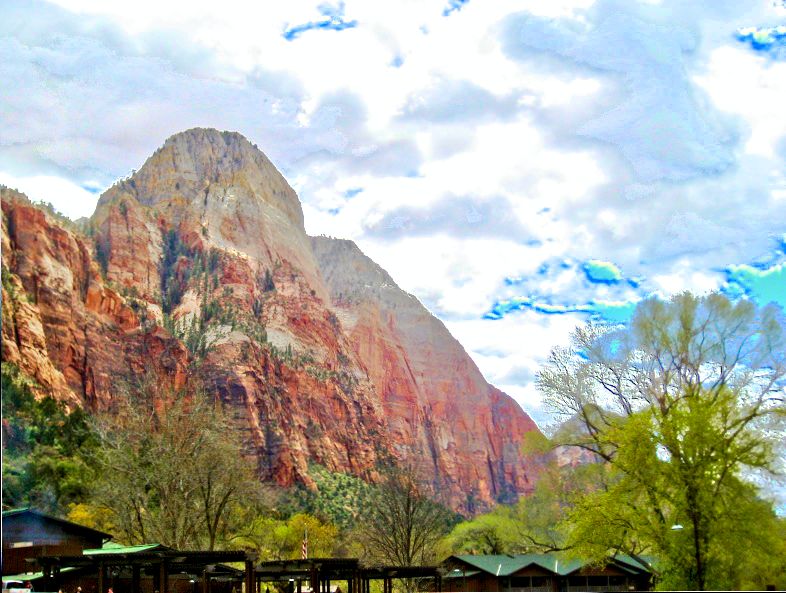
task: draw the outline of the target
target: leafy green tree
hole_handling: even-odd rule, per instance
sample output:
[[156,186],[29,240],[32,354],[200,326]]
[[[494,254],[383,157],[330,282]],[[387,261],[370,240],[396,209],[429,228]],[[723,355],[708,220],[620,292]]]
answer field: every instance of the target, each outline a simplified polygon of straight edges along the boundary
[[458,524],[446,539],[446,545],[449,553],[508,554],[563,551],[568,547],[562,525],[576,498],[595,487],[596,477],[599,468],[594,464],[579,464],[574,467],[562,458],[560,450],[552,451],[553,443],[540,432],[528,435],[525,452],[530,464],[538,464],[538,478],[533,491],[513,505],[499,505],[488,513]]
[[34,383],[15,366],[4,362],[2,368],[3,468],[3,503],[5,507],[32,506],[56,514],[62,514],[69,505],[86,499],[92,478],[92,469],[89,462],[91,452],[96,448],[96,441],[83,410],[77,407],[69,411],[64,404],[50,397],[36,398],[32,390]]
[[581,554],[599,558],[623,551],[646,562],[648,555],[657,557],[662,586],[701,589],[740,584],[743,576],[729,559],[729,542],[739,541],[735,548],[758,549],[747,527],[753,521],[769,533],[776,528],[777,518],[762,512],[760,495],[745,477],[752,471],[775,473],[782,454],[785,409],[786,341],[782,312],[774,306],[758,309],[748,301],[733,303],[720,294],[698,297],[685,293],[665,302],[653,297],[639,304],[629,328],[590,325],[576,330],[570,348],[555,349],[537,379],[551,409],[571,421],[555,438],[556,444],[580,448],[596,459],[596,487],[576,499],[565,523],[568,544]]
[[307,537],[308,543],[308,554],[310,558],[328,557],[333,556],[338,544],[339,530],[334,524],[324,522],[315,516],[304,513],[297,513],[285,520],[262,515],[257,516],[237,539],[235,543],[256,551],[260,558],[280,560],[301,558],[303,540]]
[[517,546],[519,540],[516,536],[519,526],[510,508],[501,505],[492,512],[458,524],[447,537],[447,544],[453,554],[506,554],[513,553]]

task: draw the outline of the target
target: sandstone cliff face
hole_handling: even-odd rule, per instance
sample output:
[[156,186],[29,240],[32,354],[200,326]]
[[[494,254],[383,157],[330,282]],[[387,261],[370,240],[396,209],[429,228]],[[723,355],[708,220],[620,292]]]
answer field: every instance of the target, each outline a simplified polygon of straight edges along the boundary
[[108,405],[114,391],[119,388],[118,379],[135,372],[141,374],[147,364],[159,367],[175,381],[183,381],[187,359],[185,348],[160,327],[148,332],[142,332],[136,315],[120,294],[105,285],[92,255],[93,249],[87,240],[63,228],[16,191],[1,188],[3,217],[2,234],[3,298],[2,359],[17,365],[40,385],[40,393],[48,393],[71,404],[85,404],[94,408]]
[[231,407],[260,463],[261,477],[282,483],[309,482],[309,462],[374,479],[377,460],[389,455],[414,467],[435,496],[458,510],[471,512],[527,492],[531,478],[519,452],[522,435],[537,428],[511,398],[487,384],[469,357],[441,323],[349,242],[306,236],[298,197],[265,156],[239,134],[196,129],[172,137],[130,178],[119,182],[102,196],[91,222],[93,240],[63,228],[14,192],[3,190],[3,360],[16,363],[56,397],[93,408],[109,404],[119,379],[140,374],[152,363],[176,385],[191,371]]
[[316,236],[311,241],[321,269],[330,289],[336,311],[358,355],[368,369],[383,404],[396,451],[404,459],[417,460],[422,474],[431,478],[435,491],[453,493],[448,501],[452,506],[465,508],[475,500],[510,500],[531,488],[531,477],[521,463],[520,436],[537,427],[511,398],[488,384],[472,360],[439,320],[429,313],[415,297],[402,291],[385,271],[364,255],[353,242]]

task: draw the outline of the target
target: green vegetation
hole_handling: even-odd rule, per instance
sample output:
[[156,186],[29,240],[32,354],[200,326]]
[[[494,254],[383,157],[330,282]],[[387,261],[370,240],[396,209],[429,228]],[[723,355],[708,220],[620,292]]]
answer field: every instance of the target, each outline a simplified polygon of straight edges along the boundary
[[70,411],[61,403],[48,396],[37,401],[32,390],[34,383],[12,364],[2,362],[3,467],[2,472],[4,506],[34,506],[47,512],[62,513],[71,502],[82,500],[89,490],[93,475],[89,460],[97,444],[84,412],[78,407]]
[[340,540],[338,527],[309,514],[297,512],[284,520],[269,516],[257,516],[236,539],[235,543],[256,551],[260,558],[279,560],[301,558],[302,543],[307,536],[309,557],[316,558],[333,556],[339,553]]
[[211,289],[215,289],[218,285],[218,278],[216,274],[220,264],[220,252],[216,249],[212,249],[206,253],[186,246],[175,229],[169,229],[163,239],[163,257],[161,265],[161,282],[162,310],[169,315],[181,301],[182,297],[193,279],[195,288],[201,289],[202,294],[207,295]]
[[27,293],[23,290],[21,295],[17,290],[12,281],[10,271],[3,263],[2,268],[2,285],[12,303],[21,300],[29,300]]
[[[780,310],[770,307],[758,310],[749,302],[732,303],[720,294],[700,298],[684,293],[664,302],[653,298],[640,303],[629,328],[592,325],[576,330],[571,348],[556,349],[537,378],[550,406],[566,420],[554,437],[529,445],[546,459],[535,494],[512,507],[503,507],[454,529],[449,542],[454,551],[499,551],[558,550],[567,555],[597,560],[620,553],[628,554],[651,566],[660,589],[712,589],[763,588],[770,584],[786,587],[786,521],[778,517],[750,477],[774,474],[783,455],[786,330]],[[556,453],[583,452],[583,461],[574,467],[558,467]]]
[[85,235],[85,229],[81,222],[82,218],[80,221],[74,221],[59,211],[49,202],[40,201],[38,202],[31,202],[33,206],[45,212],[60,226],[76,234]]
[[[240,437],[222,406],[197,386],[170,392],[151,376],[116,396],[116,408],[90,421],[80,409],[70,411],[50,398],[35,400],[31,381],[12,365],[2,364],[2,411],[4,422],[3,481],[5,505],[32,505],[57,514],[68,508],[73,519],[113,533],[124,543],[156,541],[180,548],[248,547],[268,558],[298,558],[304,534],[308,532],[310,556],[355,555],[372,564],[431,564],[449,553],[510,554],[547,551],[599,561],[616,554],[629,554],[652,568],[659,588],[704,589],[786,587],[786,520],[779,518],[753,478],[775,474],[784,458],[786,338],[782,312],[716,296],[697,297],[685,293],[665,302],[652,298],[641,303],[628,329],[590,324],[576,330],[571,347],[555,350],[537,378],[548,403],[565,421],[552,436],[529,435],[524,449],[540,475],[532,495],[457,525],[456,516],[426,497],[412,470],[377,468],[378,485],[313,464],[309,470],[315,489],[293,488],[284,500],[259,482],[257,469],[244,453]],[[358,382],[339,353],[340,370],[321,368],[312,352],[276,347],[268,341],[261,315],[277,295],[262,294],[246,312],[232,302],[232,288],[215,289],[220,254],[189,251],[172,232],[167,237],[161,287],[166,301],[165,326],[201,361],[226,328],[245,332],[260,348],[245,344],[258,357],[264,348],[272,358],[351,393]],[[187,289],[197,290],[203,304],[195,314],[176,323],[171,314]],[[145,306],[133,290],[120,291],[135,310]],[[8,269],[3,268],[2,283],[11,298],[16,298]],[[310,422],[305,433],[317,440],[326,428]]]
[[300,488],[295,489],[290,497],[288,505],[294,512],[301,510],[318,517],[344,530],[351,529],[358,519],[371,493],[371,485],[359,478],[348,474],[337,472],[332,472],[317,464],[309,464],[309,474],[316,484],[316,491]]
[[[738,584],[728,547],[735,541],[742,543],[738,548],[765,555],[772,551],[761,547],[762,538],[746,539],[749,520],[767,523],[754,485],[744,479],[747,471],[774,472],[782,453],[785,414],[783,384],[786,373],[786,334],[779,309],[770,307],[758,310],[747,300],[734,304],[717,293],[703,298],[683,293],[666,302],[653,298],[639,304],[629,330],[591,326],[575,331],[572,348],[555,350],[539,376],[539,385],[553,409],[575,422],[554,440],[591,452],[600,461],[599,486],[583,495],[569,514],[568,541],[585,556],[596,557],[616,549],[640,558],[648,554],[659,558],[661,581],[666,587],[695,589],[722,588]],[[775,528],[773,513],[767,531]],[[673,531],[672,525],[683,525],[683,530]],[[742,508],[749,508],[750,514],[740,515]]]

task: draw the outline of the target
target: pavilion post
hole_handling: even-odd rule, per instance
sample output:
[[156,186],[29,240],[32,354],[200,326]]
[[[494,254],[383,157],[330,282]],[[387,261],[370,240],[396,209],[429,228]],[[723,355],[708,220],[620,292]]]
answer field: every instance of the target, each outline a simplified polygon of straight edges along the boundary
[[104,562],[99,562],[98,577],[98,593],[105,593],[105,567]]
[[209,585],[210,576],[207,570],[205,569],[202,574],[202,593],[209,593],[210,589],[210,583]]
[[169,589],[168,574],[168,568],[167,563],[164,559],[160,564],[159,571],[160,577],[160,593],[168,593]]
[[132,572],[131,593],[141,593],[140,586],[140,572],[141,568],[138,564],[132,565]]
[[254,563],[249,559],[245,559],[245,593],[254,593],[255,589],[255,576]]

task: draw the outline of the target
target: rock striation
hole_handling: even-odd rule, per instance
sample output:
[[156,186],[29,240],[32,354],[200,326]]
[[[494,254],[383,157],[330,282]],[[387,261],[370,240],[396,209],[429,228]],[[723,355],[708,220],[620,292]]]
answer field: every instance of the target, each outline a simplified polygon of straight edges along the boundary
[[350,242],[306,235],[299,198],[264,154],[239,134],[195,128],[169,138],[131,177],[120,181],[101,196],[95,213],[81,231],[63,224],[14,191],[2,188],[3,360],[14,363],[37,381],[40,389],[72,404],[98,408],[110,405],[119,383],[152,370],[176,386],[192,373],[228,405],[247,436],[248,449],[259,458],[260,477],[286,485],[298,482],[310,485],[309,463],[375,480],[378,461],[390,458],[413,467],[435,497],[461,512],[478,512],[497,501],[513,499],[530,491],[534,470],[526,465],[520,450],[523,436],[537,427],[510,397],[488,384],[467,354],[441,323]]

